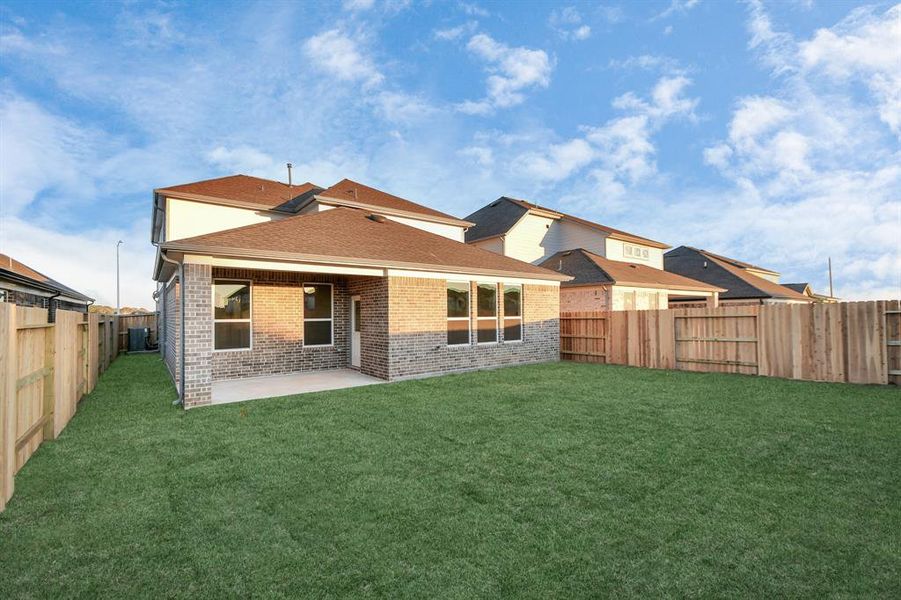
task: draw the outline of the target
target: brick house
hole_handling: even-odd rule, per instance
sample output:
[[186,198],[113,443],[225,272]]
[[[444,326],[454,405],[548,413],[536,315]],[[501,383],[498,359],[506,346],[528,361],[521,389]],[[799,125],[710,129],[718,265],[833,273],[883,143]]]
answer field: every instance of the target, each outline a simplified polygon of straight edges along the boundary
[[463,243],[464,233],[471,223],[346,179],[327,189],[309,183],[294,185],[240,175],[155,190],[152,239],[158,250],[154,276],[158,289],[163,354],[186,408],[213,403],[213,382],[269,375],[349,368],[385,380],[558,359],[559,352],[559,285],[570,277]]
[[56,309],[87,313],[89,307],[95,300],[41,273],[19,261],[5,254],[0,254],[0,300],[21,306],[44,308],[48,309],[48,322],[54,322]]

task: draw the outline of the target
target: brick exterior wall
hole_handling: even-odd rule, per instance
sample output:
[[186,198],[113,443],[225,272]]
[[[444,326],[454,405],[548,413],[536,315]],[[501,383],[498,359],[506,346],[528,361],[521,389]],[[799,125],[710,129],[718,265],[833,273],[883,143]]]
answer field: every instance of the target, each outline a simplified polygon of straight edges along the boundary
[[[445,279],[348,277],[286,272],[214,268],[207,265],[186,264],[183,289],[173,283],[166,292],[166,359],[173,376],[177,376],[179,293],[184,292],[186,301],[186,335],[184,404],[186,408],[211,403],[212,382],[218,380],[347,367],[350,361],[350,297],[361,296],[361,372],[372,376],[388,379],[559,359],[559,288],[555,286],[523,285],[523,341],[503,342],[503,327],[499,328],[499,343],[477,344],[473,325],[470,345],[447,347],[446,284]],[[212,283],[216,279],[250,280],[252,284],[251,350],[213,351]],[[333,345],[329,347],[305,347],[303,343],[303,286],[304,282],[333,284]],[[475,324],[475,284],[471,284],[470,312]],[[503,320],[503,300],[499,295],[498,317]]]
[[[251,280],[252,330],[251,349],[212,352],[212,380],[233,379],[278,374],[348,367],[349,360],[348,330],[349,314],[348,278],[319,274],[215,268],[213,272],[213,279]],[[305,283],[331,283],[333,287],[333,345],[329,347],[305,347],[303,343],[303,285]]]
[[609,310],[611,307],[610,299],[611,291],[611,286],[576,286],[572,287],[560,287],[560,312],[583,311],[598,311]]
[[[555,286],[523,285],[523,340],[519,342],[503,342],[503,329],[499,333],[500,343],[475,344],[476,283],[470,285],[471,343],[465,346],[447,346],[446,280],[438,279],[392,277],[389,281],[389,380],[427,374],[476,369],[531,362],[558,360],[559,356],[559,288]],[[499,318],[503,320],[503,303],[499,296]]]
[[181,290],[185,299],[185,339],[184,362],[185,378],[183,400],[185,408],[211,403],[213,325],[211,284],[212,272],[210,265],[184,264],[184,279]]
[[178,354],[180,350],[179,323],[180,316],[179,285],[177,279],[173,280],[165,289],[164,294],[165,298],[163,306],[164,312],[162,326],[165,330],[164,360],[177,387],[179,386]]
[[354,278],[348,282],[348,294],[352,296],[360,296],[361,304],[361,344],[360,371],[365,374],[384,379],[389,378],[388,315],[388,280],[384,278]]

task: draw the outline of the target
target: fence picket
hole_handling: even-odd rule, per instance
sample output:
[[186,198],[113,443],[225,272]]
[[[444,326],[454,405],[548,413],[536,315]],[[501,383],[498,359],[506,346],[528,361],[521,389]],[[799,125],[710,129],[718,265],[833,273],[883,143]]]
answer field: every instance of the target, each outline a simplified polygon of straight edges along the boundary
[[805,380],[862,383],[901,382],[901,301],[871,301],[828,304],[793,304],[708,308],[686,308],[644,311],[578,312],[561,314],[561,358],[591,362],[710,372],[746,373]]

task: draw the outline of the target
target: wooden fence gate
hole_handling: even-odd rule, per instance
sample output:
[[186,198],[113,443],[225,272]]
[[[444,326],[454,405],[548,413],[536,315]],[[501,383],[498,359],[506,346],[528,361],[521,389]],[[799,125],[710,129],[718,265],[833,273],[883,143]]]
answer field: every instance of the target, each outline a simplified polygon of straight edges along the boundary
[[694,371],[754,374],[804,380],[883,384],[901,382],[901,304],[898,300],[825,304],[789,304],[643,311],[575,312],[561,314],[561,358],[568,360]]

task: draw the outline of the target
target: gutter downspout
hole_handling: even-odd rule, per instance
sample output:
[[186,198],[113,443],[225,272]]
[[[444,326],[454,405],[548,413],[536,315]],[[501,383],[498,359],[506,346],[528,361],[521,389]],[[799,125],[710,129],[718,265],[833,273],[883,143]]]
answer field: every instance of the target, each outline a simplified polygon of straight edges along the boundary
[[49,297],[47,301],[48,313],[48,323],[56,323],[56,311],[52,305],[53,300],[58,297],[63,293],[58,292],[53,295]]
[[179,397],[175,404],[181,406],[184,404],[185,368],[185,310],[184,273],[183,264],[167,257],[157,245],[160,258],[164,261],[177,266],[178,272],[178,277],[180,289],[179,324],[180,349],[179,362],[179,386],[178,384]]

